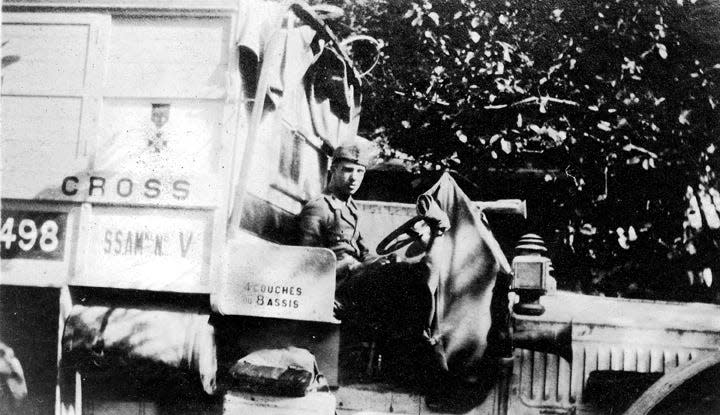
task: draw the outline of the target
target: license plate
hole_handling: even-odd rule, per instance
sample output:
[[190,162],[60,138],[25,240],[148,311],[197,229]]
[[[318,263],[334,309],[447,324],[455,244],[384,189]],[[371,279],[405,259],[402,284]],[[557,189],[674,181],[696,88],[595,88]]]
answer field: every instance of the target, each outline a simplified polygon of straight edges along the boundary
[[36,259],[61,261],[64,257],[65,233],[67,222],[67,212],[27,211],[4,209],[0,213],[0,259]]

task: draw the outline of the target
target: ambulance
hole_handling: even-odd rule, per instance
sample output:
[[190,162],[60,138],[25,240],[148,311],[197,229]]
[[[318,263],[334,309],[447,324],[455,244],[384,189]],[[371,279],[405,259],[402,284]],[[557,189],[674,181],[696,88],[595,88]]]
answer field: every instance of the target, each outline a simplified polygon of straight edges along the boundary
[[[292,228],[303,203],[323,190],[331,151],[343,140],[356,137],[361,108],[362,76],[348,54],[351,40],[338,38],[326,24],[343,13],[335,6],[257,0],[4,0],[2,7],[2,204],[0,230],[0,342],[12,349],[21,366],[27,395],[17,401],[0,394],[8,413],[47,414],[185,413],[262,414],[438,413],[421,394],[376,382],[347,384],[338,357],[341,324],[333,317],[334,255],[327,249],[290,246]],[[690,378],[716,365],[720,309],[714,305],[661,303],[595,298],[569,293],[543,297],[543,316],[512,316],[518,343],[496,383],[468,413],[514,414],[607,413],[606,403],[617,399],[603,395],[604,385],[641,384],[655,395],[642,397],[654,405],[661,397],[650,385],[674,373]],[[312,353],[327,385],[300,398],[233,390],[226,372],[244,354],[264,348],[299,347]],[[414,215],[414,206],[390,201],[358,203],[369,219],[362,230],[373,243]],[[381,369],[381,356],[373,355],[364,373],[372,379]]]

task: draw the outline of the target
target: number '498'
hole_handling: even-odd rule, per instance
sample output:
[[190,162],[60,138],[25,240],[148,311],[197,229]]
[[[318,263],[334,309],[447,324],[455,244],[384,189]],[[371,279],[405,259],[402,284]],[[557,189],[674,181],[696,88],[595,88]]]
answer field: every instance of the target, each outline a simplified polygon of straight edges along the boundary
[[0,245],[5,249],[11,249],[13,244],[17,242],[19,248],[25,251],[30,251],[37,244],[42,251],[47,252],[52,252],[58,247],[59,243],[58,235],[59,227],[57,223],[53,220],[46,220],[38,227],[34,219],[22,219],[15,228],[15,218],[9,217],[5,219],[0,230]]

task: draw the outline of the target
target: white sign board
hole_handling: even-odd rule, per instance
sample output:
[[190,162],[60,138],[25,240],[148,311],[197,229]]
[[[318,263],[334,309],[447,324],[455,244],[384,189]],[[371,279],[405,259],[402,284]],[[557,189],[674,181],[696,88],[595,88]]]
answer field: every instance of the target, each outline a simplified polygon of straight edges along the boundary
[[210,216],[199,212],[192,212],[185,210],[181,212],[152,210],[128,212],[127,210],[109,209],[94,214],[90,224],[87,259],[82,282],[72,281],[85,285],[132,289],[184,292],[208,291],[207,264],[205,259],[208,242]]
[[258,238],[242,237],[241,239],[231,240],[228,245],[228,272],[222,274],[219,285],[212,295],[213,304],[217,311],[223,314],[286,319],[307,321],[336,322],[333,316],[333,309],[335,285],[335,256],[329,249],[279,245],[267,242]]

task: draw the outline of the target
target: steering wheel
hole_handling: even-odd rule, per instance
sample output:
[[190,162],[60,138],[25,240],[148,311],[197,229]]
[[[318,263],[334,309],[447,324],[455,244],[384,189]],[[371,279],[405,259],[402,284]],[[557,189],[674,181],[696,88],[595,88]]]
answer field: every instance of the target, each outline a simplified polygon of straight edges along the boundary
[[415,216],[387,235],[378,245],[375,252],[379,255],[386,255],[400,249],[421,238],[421,234],[414,230],[414,225],[425,218],[421,216]]

